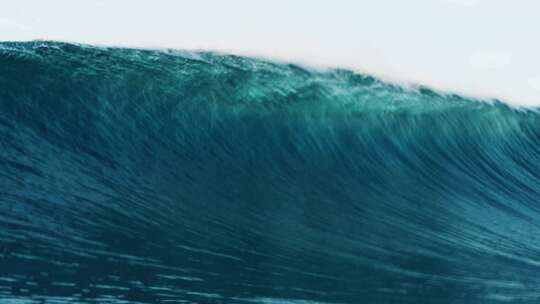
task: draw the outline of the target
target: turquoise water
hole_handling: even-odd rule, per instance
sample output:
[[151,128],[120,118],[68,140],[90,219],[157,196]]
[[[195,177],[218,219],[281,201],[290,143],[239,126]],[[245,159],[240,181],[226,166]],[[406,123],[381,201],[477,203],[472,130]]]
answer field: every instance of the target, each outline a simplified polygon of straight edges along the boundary
[[536,109],[514,109],[499,101],[485,102],[422,87],[406,88],[346,70],[318,70],[294,65],[221,54],[103,48],[52,42],[0,43],[0,298],[17,303],[418,303],[538,303],[540,296],[540,117]]

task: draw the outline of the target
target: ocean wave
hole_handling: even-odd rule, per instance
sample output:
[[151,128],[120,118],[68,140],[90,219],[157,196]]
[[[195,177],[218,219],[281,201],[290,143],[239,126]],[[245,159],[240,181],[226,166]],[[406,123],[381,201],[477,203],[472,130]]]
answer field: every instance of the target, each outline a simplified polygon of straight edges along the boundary
[[295,65],[209,52],[196,53],[96,47],[44,41],[0,44],[0,297],[17,301],[108,302],[285,303],[495,303],[504,302],[535,303],[539,300],[540,236],[540,115],[535,108],[516,109],[496,100],[489,102],[421,87],[407,88],[343,69],[317,70]]

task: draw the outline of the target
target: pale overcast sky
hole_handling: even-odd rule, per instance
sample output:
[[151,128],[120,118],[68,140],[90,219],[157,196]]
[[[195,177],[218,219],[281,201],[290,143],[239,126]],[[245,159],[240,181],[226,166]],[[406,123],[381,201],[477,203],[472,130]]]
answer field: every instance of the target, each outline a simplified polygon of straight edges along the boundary
[[44,39],[122,46],[217,50],[241,54],[261,56],[315,65],[347,67],[393,80],[420,83],[442,89],[480,96],[493,96],[519,105],[540,105],[540,0],[371,0],[327,0],[269,0],[265,1],[245,0],[212,1],[208,0],[183,1],[179,0],[88,0],[15,0],[0,3],[0,41]]

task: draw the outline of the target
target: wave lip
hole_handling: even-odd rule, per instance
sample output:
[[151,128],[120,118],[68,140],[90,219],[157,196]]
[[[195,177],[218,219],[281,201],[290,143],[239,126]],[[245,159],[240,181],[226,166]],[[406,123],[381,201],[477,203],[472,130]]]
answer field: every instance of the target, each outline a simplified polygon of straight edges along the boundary
[[175,300],[202,303],[488,303],[510,302],[533,303],[538,302],[538,223],[540,195],[540,115],[535,108],[516,109],[498,101],[486,102],[423,87],[407,88],[342,69],[320,70],[250,58],[205,52],[195,53],[94,47],[52,42],[0,43],[0,297],[23,301],[95,302],[100,300],[151,303]]

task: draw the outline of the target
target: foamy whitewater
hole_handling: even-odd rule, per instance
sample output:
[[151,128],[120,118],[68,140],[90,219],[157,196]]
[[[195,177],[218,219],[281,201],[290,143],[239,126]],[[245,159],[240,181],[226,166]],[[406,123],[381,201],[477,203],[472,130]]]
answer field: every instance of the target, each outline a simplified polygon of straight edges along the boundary
[[540,115],[535,108],[516,109],[498,101],[485,102],[422,87],[405,89],[370,76],[340,69],[312,70],[295,65],[207,52],[192,53],[95,47],[52,42],[0,43],[0,303],[375,303],[539,303],[540,295]]

